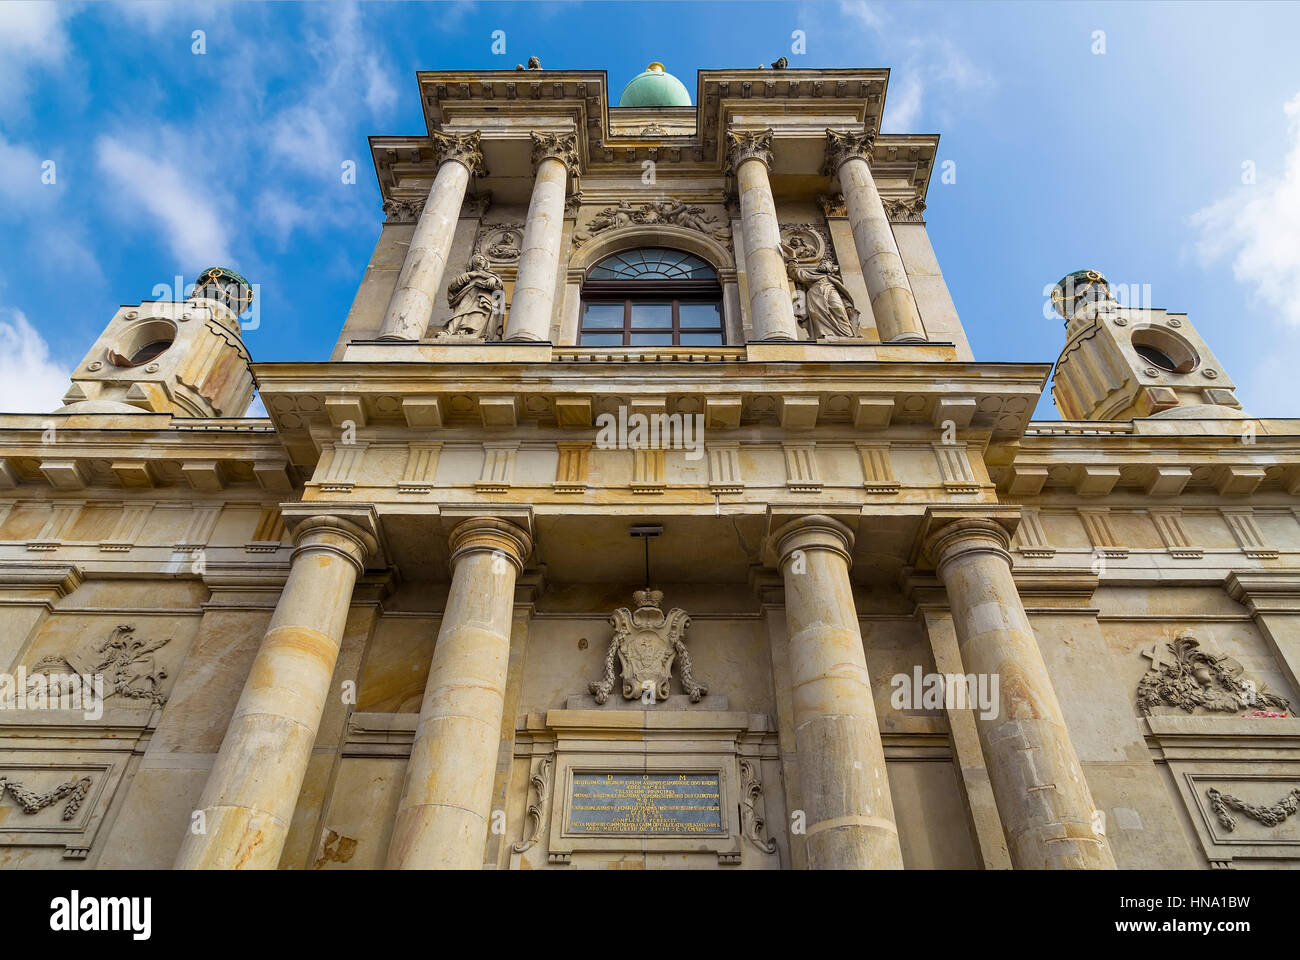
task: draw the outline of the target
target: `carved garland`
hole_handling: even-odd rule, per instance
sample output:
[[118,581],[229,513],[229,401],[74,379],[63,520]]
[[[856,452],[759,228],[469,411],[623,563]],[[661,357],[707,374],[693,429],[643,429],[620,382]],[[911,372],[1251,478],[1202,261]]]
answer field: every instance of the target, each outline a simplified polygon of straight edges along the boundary
[[1267,806],[1262,806],[1249,803],[1229,794],[1225,794],[1211,787],[1206,791],[1212,808],[1220,824],[1228,831],[1236,830],[1237,820],[1228,812],[1229,808],[1236,810],[1268,827],[1277,826],[1300,809],[1300,789],[1293,789],[1286,797],[1274,804]]
[[1216,655],[1199,649],[1199,641],[1193,636],[1185,634],[1164,646],[1173,656],[1173,661],[1161,661],[1154,654],[1151,666],[1141,679],[1137,691],[1137,705],[1143,716],[1150,716],[1156,706],[1176,707],[1190,714],[1198,707],[1217,712],[1236,712],[1249,707],[1270,707],[1290,711],[1291,705],[1286,698],[1257,690],[1252,681],[1241,679],[1244,671],[1240,664],[1228,657]]
[[25,787],[20,782],[4,777],[0,777],[0,797],[7,791],[27,814],[34,814],[63,798],[69,797],[61,816],[64,821],[71,820],[76,814],[92,783],[91,777],[81,777],[62,784],[45,794],[39,796]]

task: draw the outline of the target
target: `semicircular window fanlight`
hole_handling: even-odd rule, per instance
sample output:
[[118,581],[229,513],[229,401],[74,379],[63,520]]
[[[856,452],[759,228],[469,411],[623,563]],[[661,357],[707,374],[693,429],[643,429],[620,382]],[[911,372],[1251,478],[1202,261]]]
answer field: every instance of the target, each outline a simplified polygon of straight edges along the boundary
[[607,257],[590,269],[588,280],[717,280],[717,275],[712,266],[699,257],[679,250],[651,247],[624,251]]

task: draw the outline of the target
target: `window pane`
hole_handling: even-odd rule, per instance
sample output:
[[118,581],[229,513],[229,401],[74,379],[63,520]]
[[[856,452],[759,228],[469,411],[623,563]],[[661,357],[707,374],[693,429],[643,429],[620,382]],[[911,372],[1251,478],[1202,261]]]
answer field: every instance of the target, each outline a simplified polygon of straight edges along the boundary
[[655,334],[635,332],[631,334],[631,344],[640,346],[661,345],[672,346],[672,333]]
[[621,333],[611,334],[596,334],[582,333],[580,341],[581,346],[623,346],[623,336]]
[[680,343],[685,346],[696,345],[723,345],[722,333],[718,333],[682,333],[680,337]]
[[654,327],[672,329],[672,302],[632,302],[632,324],[634,328]]
[[583,322],[583,327],[616,328],[622,328],[624,323],[624,303],[588,303],[585,307]]
[[722,327],[719,305],[715,303],[680,303],[679,308],[679,320],[681,328],[718,328]]

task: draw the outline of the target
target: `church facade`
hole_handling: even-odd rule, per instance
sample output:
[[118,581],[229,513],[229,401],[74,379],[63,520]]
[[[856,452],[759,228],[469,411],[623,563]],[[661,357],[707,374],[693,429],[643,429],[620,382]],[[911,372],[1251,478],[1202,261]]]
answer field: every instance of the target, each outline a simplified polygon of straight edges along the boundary
[[[1064,327],[1057,365],[975,359],[926,233],[926,194],[939,162],[937,137],[879,133],[888,70],[768,68],[700,71],[693,94],[656,63],[614,96],[603,71],[544,69],[535,59],[515,70],[418,73],[427,133],[371,138],[385,223],[328,362],[254,363],[239,331],[253,288],[229,268],[208,269],[183,299],[122,306],[78,366],[60,410],[0,420],[0,863],[9,868],[977,869],[1276,868],[1300,864],[1300,421],[1253,418],[1188,315],[1121,303],[1098,271],[1066,275],[1051,295]],[[1062,420],[1031,419],[1048,380]],[[256,390],[269,415],[245,416]]]

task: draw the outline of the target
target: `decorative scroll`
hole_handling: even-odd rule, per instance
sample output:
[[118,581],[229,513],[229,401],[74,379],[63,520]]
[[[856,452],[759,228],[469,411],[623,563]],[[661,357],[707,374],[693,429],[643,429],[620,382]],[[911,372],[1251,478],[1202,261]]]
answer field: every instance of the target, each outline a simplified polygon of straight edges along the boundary
[[34,814],[64,798],[68,798],[61,815],[61,820],[68,821],[74,818],[92,783],[92,779],[88,776],[72,780],[62,784],[45,794],[39,795],[29,790],[20,782],[4,777],[0,777],[0,797],[7,791],[27,814]]
[[1247,708],[1272,707],[1289,711],[1292,707],[1286,698],[1257,690],[1253,681],[1242,679],[1244,668],[1236,661],[1226,656],[1218,656],[1199,649],[1199,642],[1194,636],[1185,635],[1164,646],[1173,656],[1172,660],[1164,659],[1157,645],[1152,646],[1150,667],[1139,683],[1137,691],[1137,704],[1143,716],[1150,716],[1154,707],[1161,706],[1176,707],[1190,714],[1198,707],[1219,712],[1236,712]]
[[31,669],[32,673],[68,672],[77,674],[104,677],[106,691],[104,699],[115,694],[127,698],[148,700],[158,706],[164,706],[168,697],[160,691],[161,683],[169,674],[157,664],[151,654],[170,642],[171,638],[150,642],[133,637],[135,628],[130,625],[118,625],[105,641],[87,652],[43,657]]
[[1208,788],[1207,793],[1211,808],[1215,813],[1220,824],[1228,831],[1234,831],[1238,821],[1227,810],[1236,810],[1270,828],[1277,826],[1300,809],[1300,789],[1293,789],[1286,797],[1274,804],[1267,806],[1262,806],[1249,803],[1229,794],[1225,794],[1213,788]]
[[773,838],[764,839],[765,827],[764,818],[759,815],[757,804],[762,795],[762,784],[753,761],[741,757],[739,763],[741,778],[741,819],[742,835],[762,851],[769,854],[776,852],[777,844]]
[[531,823],[531,828],[522,840],[514,843],[511,848],[517,853],[523,853],[539,842],[542,830],[544,806],[549,792],[550,776],[550,768],[553,762],[553,757],[548,756],[542,758],[538,763],[535,771],[530,778],[530,783],[535,799],[527,808],[527,816]]
[[698,702],[708,691],[708,685],[697,682],[693,674],[693,665],[683,638],[691,620],[684,610],[675,607],[666,616],[661,609],[663,594],[660,590],[639,590],[634,593],[635,611],[620,607],[609,619],[615,631],[606,655],[602,679],[588,683],[588,688],[600,705],[606,703],[615,683],[615,660],[619,665],[622,677],[622,693],[625,699],[632,700],[651,692],[651,703],[669,698],[672,665],[678,661],[681,681],[692,702]]

